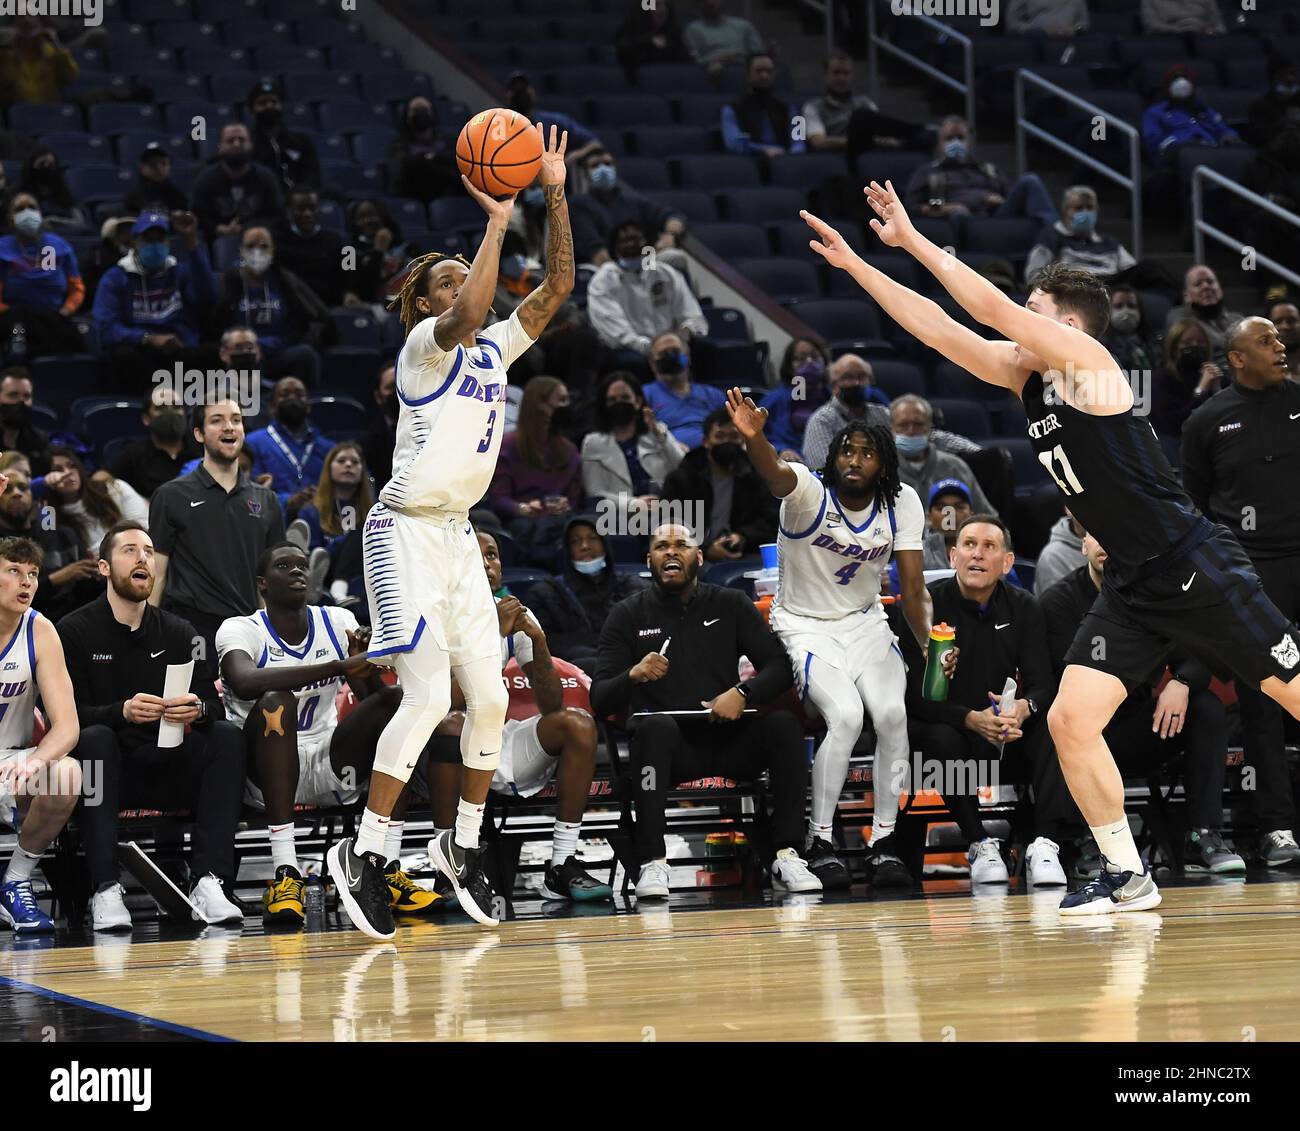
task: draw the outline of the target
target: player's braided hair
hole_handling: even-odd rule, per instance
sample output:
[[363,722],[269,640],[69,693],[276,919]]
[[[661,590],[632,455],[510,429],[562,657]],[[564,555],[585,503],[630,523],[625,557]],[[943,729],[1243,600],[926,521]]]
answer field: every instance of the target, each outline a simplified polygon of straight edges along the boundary
[[399,315],[407,334],[425,317],[416,307],[416,299],[423,294],[429,270],[443,260],[455,260],[469,269],[473,265],[462,255],[433,252],[418,257],[408,265],[406,278],[396,297],[388,304],[387,310],[400,309]]
[[821,472],[823,483],[830,489],[838,484],[836,460],[841,448],[855,435],[862,436],[878,457],[880,465],[873,485],[877,504],[892,508],[901,488],[897,450],[890,427],[853,420],[835,434],[829,446],[825,464]]

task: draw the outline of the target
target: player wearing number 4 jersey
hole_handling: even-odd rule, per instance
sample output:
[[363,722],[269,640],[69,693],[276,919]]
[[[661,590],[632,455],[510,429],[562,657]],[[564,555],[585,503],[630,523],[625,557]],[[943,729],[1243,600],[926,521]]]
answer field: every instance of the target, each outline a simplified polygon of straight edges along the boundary
[[433,731],[450,709],[452,674],[465,695],[468,716],[461,736],[462,788],[455,829],[430,841],[430,858],[452,885],[462,908],[482,925],[495,925],[489,889],[479,864],[478,839],[486,797],[499,759],[507,699],[500,677],[500,648],[496,609],[467,513],[485,494],[496,466],[504,425],[508,366],[536,340],[571,292],[575,281],[572,236],[564,192],[566,136],[551,130],[548,146],[538,125],[544,148],[540,178],[547,209],[546,277],[505,322],[483,329],[495,291],[500,253],[515,197],[497,201],[461,180],[488,215],[487,230],[473,263],[435,253],[413,261],[397,302],[407,336],[396,362],[395,388],[399,403],[392,477],[365,522],[363,533],[364,572],[373,628],[370,660],[395,667],[404,693],[399,709],[379,739],[367,806],[357,837],[340,842],[328,854],[330,870],[353,924],[373,939],[390,939],[395,934],[380,871],[386,832],[393,808]]
[[832,848],[832,824],[854,746],[861,734],[866,708],[877,736],[873,773],[873,821],[868,876],[876,886],[909,886],[912,880],[892,846],[900,794],[908,779],[908,739],[905,707],[906,667],[880,601],[880,578],[892,557],[897,560],[903,612],[924,651],[931,627],[931,605],[922,570],[924,511],[915,490],[899,481],[897,454],[889,429],[852,422],[833,438],[820,478],[803,465],[782,461],[762,432],[768,414],[734,388],[728,392],[728,410],[745,440],[749,459],[781,503],[778,539],[780,575],[770,623],[789,652],[801,697],[822,716],[828,730],[815,755],[807,860],[825,889],[848,887],[849,873]]
[[1103,587],[1066,656],[1066,669],[1047,719],[1065,777],[1104,857],[1100,876],[1062,901],[1065,914],[1138,910],[1156,906],[1161,898],[1135,847],[1123,810],[1123,781],[1101,733],[1132,686],[1149,678],[1173,645],[1224,664],[1300,718],[1300,631],[1268,600],[1244,552],[1229,531],[1202,516],[1179,486],[1148,423],[1135,419],[1133,391],[1117,363],[1096,339],[1107,327],[1110,304],[1104,287],[1089,273],[1052,266],[1038,276],[1024,308],[1016,305],[981,276],[916,232],[891,184],[872,183],[865,191],[877,217],[870,224],[886,244],[906,250],[931,272],[972,317],[1013,340],[989,342],[949,317],[937,304],[894,282],[856,256],[835,230],[807,212],[801,213],[819,237],[810,246],[833,265],[845,270],[905,329],[981,380],[1010,389],[1023,400],[1033,447],[1074,514],[1109,552]]

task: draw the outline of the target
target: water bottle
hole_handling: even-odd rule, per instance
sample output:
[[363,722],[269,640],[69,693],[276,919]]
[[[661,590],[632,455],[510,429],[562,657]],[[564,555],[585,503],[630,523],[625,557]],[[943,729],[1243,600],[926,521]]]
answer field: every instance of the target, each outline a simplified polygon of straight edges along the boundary
[[943,670],[943,662],[955,644],[955,629],[943,623],[932,626],[930,634],[926,666],[923,678],[922,697],[928,701],[946,701],[949,689],[949,681]]
[[12,327],[10,340],[7,353],[7,365],[26,365],[28,353],[27,337],[24,324],[20,322],[15,322]]
[[312,872],[306,876],[304,899],[304,911],[307,916],[323,916],[325,911],[325,904],[324,889],[319,874]]

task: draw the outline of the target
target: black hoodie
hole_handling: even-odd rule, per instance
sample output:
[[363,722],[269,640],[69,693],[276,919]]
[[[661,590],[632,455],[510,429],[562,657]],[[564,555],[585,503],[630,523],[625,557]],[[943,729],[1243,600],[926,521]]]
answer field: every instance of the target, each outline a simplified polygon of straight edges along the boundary
[[[776,541],[779,504],[765,483],[754,470],[747,457],[742,456],[734,470],[734,481],[729,530],[742,535],[745,541],[744,554],[758,554],[760,545]],[[701,447],[689,451],[679,466],[667,476],[661,496],[665,501],[701,503],[703,512],[702,531],[710,529],[713,504],[713,486],[707,450]]]
[[635,574],[620,574],[616,569],[606,541],[591,518],[578,516],[566,523],[561,545],[567,547],[568,535],[575,525],[584,524],[596,529],[605,550],[606,561],[603,569],[595,575],[581,574],[566,554],[562,572],[555,580],[538,582],[529,591],[527,605],[544,629],[553,655],[573,661],[583,653],[594,653],[604,623],[614,605],[647,586],[647,581]]

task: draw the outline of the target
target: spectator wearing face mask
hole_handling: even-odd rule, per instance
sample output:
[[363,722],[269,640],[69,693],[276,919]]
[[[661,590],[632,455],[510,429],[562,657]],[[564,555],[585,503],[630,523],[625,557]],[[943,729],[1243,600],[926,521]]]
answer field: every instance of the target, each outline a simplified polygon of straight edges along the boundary
[[972,132],[965,118],[951,114],[940,123],[935,148],[935,160],[918,168],[910,178],[904,194],[907,207],[926,217],[977,216],[1002,217],[1027,217],[1036,220],[1046,228],[1059,220],[1056,207],[1041,180],[1036,174],[1025,174],[1009,185],[1003,173],[992,163],[980,163],[975,159]]
[[251,134],[241,122],[230,122],[221,127],[216,160],[198,175],[192,189],[192,206],[207,239],[239,233],[256,221],[272,219],[283,211],[283,196],[278,175],[253,160]]
[[1151,424],[1166,447],[1176,454],[1184,422],[1194,409],[1224,386],[1224,373],[1213,357],[1211,342],[1204,328],[1196,321],[1188,319],[1174,324],[1166,335],[1163,364],[1154,381],[1152,393]]
[[503,439],[496,471],[488,492],[489,504],[529,561],[545,569],[555,564],[555,552],[566,516],[581,502],[581,463],[577,447],[562,433],[572,425],[573,414],[567,387],[555,377],[535,377],[525,388],[516,430]]
[[387,162],[390,183],[396,195],[425,201],[459,193],[461,189],[460,175],[454,156],[438,134],[438,122],[433,103],[425,96],[414,96],[406,104],[398,133],[389,144]]
[[676,439],[688,449],[699,446],[703,436],[702,427],[706,417],[726,404],[725,394],[719,388],[694,382],[691,375],[689,346],[683,335],[673,331],[666,331],[657,335],[649,344],[648,357],[656,380],[642,388],[646,401],[659,421],[667,427]]
[[1282,131],[1288,129],[1300,129],[1300,69],[1294,59],[1278,58],[1271,65],[1269,89],[1249,106],[1247,137],[1256,146],[1266,146]]
[[1131,374],[1143,374],[1148,381],[1158,367],[1162,356],[1162,334],[1148,323],[1139,293],[1131,287],[1115,286],[1110,289],[1111,315],[1109,326],[1101,341],[1119,364],[1122,369]]
[[935,440],[932,409],[928,401],[916,395],[908,394],[893,400],[889,412],[889,419],[898,451],[900,479],[915,490],[920,497],[927,498],[934,483],[946,479],[956,479],[971,486],[973,508],[977,513],[996,514],[970,467],[961,457],[940,449]]
[[657,254],[648,253],[645,231],[635,223],[623,223],[611,232],[608,245],[615,258],[599,267],[588,286],[588,317],[604,345],[614,353],[612,367],[629,369],[646,379],[650,377],[644,358],[656,337],[669,331],[704,336],[708,329],[701,307],[681,273],[663,261]]
[[[191,213],[144,213],[132,227],[134,249],[105,273],[97,289],[92,312],[102,345],[110,354],[118,388],[138,392],[158,369],[172,371],[174,366],[206,368],[211,364],[210,350],[199,348],[199,324],[217,299],[216,281],[198,237],[197,219]],[[173,229],[180,238],[173,249],[167,239]]]
[[1147,34],[1175,34],[1188,33],[1209,35],[1225,33],[1225,27],[1222,15],[1213,0],[1141,0],[1140,13],[1142,29]]
[[186,425],[185,410],[179,390],[172,384],[158,383],[142,398],[141,419],[148,431],[147,436],[132,440],[120,449],[107,467],[113,477],[128,484],[147,500],[157,488],[178,476],[186,462],[201,454]]
[[396,424],[400,410],[400,403],[396,394],[395,367],[390,361],[381,367],[377,376],[376,387],[372,395],[377,411],[372,411],[371,424],[364,441],[363,446],[366,462],[374,479],[376,492],[382,489],[392,476],[392,457],[396,439]]
[[275,244],[268,228],[250,226],[242,234],[240,265],[225,272],[214,315],[215,325],[224,328],[243,325],[256,331],[268,377],[274,378],[291,373],[315,388],[320,384],[320,358],[314,344],[325,344],[333,333],[328,308],[301,277],[275,263]]
[[579,261],[600,265],[610,261],[608,234],[619,224],[630,222],[638,225],[643,233],[653,233],[656,250],[663,251],[674,248],[687,229],[684,218],[621,183],[614,159],[604,148],[593,150],[583,162],[590,186],[587,192],[576,195],[570,202],[575,251]]
[[6,452],[21,452],[29,461],[29,475],[43,476],[50,469],[50,440],[48,434],[30,424],[34,390],[29,372],[23,367],[13,366],[0,371],[0,447]]
[[380,199],[362,199],[349,204],[348,215],[350,239],[358,254],[356,283],[359,296],[364,303],[378,304],[375,309],[382,312],[387,294],[396,292],[398,279],[410,258],[410,248],[398,223]]
[[780,384],[762,399],[760,406],[768,412],[764,433],[783,460],[801,462],[806,428],[812,415],[829,400],[828,375],[829,357],[823,344],[817,341],[795,338],[787,346],[778,371]]
[[1025,271],[1026,287],[1032,288],[1034,277],[1047,266],[1057,264],[1088,271],[1107,282],[1135,265],[1136,261],[1116,238],[1097,232],[1098,214],[1098,200],[1095,191],[1087,185],[1075,185],[1064,192],[1061,207],[1062,219],[1044,230],[1028,256]]
[[361,305],[362,301],[353,288],[358,272],[344,270],[344,241],[341,235],[321,225],[319,195],[314,188],[300,187],[289,191],[286,216],[276,222],[272,230],[276,262],[307,283],[327,307]]
[[285,191],[300,187],[320,187],[321,171],[315,144],[309,136],[287,129],[283,123],[284,101],[278,84],[263,80],[251,89],[246,103],[253,115],[252,150],[253,160],[276,175]]
[[155,141],[147,144],[142,151],[138,160],[138,173],[136,182],[124,202],[125,209],[135,215],[143,211],[164,211],[185,210],[188,205],[188,197],[171,179],[171,153],[160,143]]
[[256,430],[246,435],[245,446],[253,455],[253,479],[269,473],[271,487],[276,493],[282,507],[289,513],[295,512],[314,495],[326,457],[335,444],[309,422],[310,408],[305,383],[291,376],[280,379],[274,387],[270,404],[273,419],[266,428]]
[[829,399],[809,415],[803,437],[803,462],[816,469],[825,466],[830,443],[833,437],[851,421],[864,421],[869,425],[889,426],[888,398],[874,388],[872,368],[866,360],[855,354],[846,354],[837,359],[829,368]]
[[1185,144],[1212,146],[1239,144],[1241,140],[1237,132],[1225,123],[1220,113],[1196,97],[1195,70],[1187,64],[1177,64],[1167,69],[1162,86],[1168,97],[1152,104],[1144,113],[1142,124],[1143,140],[1149,155],[1165,168],[1177,166],[1177,150]]
[[1221,369],[1226,370],[1225,334],[1228,327],[1244,316],[1237,312],[1225,309],[1222,288],[1214,271],[1208,265],[1198,264],[1188,269],[1184,277],[1183,303],[1170,309],[1166,317],[1165,327],[1167,336],[1178,323],[1193,319],[1201,328],[1208,339],[1212,358]]
[[54,151],[46,146],[41,146],[32,151],[25,162],[17,188],[34,196],[47,228],[59,230],[80,229],[87,224],[87,215],[74,199],[65,179],[63,170]]
[[12,197],[6,212],[11,234],[0,236],[0,354],[7,352],[10,364],[23,364],[44,354],[77,352],[81,349],[79,332],[70,319],[84,301],[85,289],[74,250],[60,235],[47,231],[36,200],[30,193],[20,192]]
[[688,449],[674,436],[646,402],[641,387],[631,373],[617,370],[607,376],[598,389],[596,399],[596,428],[584,435],[581,453],[584,494],[599,505],[616,508],[613,512],[623,517],[648,510],[658,501],[666,477],[680,464]]

